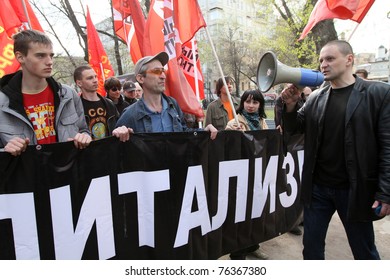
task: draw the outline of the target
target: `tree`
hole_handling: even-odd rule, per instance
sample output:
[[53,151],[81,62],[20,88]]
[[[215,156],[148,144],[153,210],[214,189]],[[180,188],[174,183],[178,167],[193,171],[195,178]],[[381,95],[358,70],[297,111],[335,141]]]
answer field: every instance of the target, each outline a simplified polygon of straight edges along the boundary
[[293,37],[291,48],[296,54],[300,66],[304,67],[313,68],[317,64],[316,60],[321,49],[327,42],[338,38],[334,25],[333,20],[326,20],[321,22],[314,27],[312,31],[306,39],[302,41],[297,41],[302,31],[306,25],[309,17],[314,6],[318,0],[306,0],[303,6],[291,4],[287,4],[286,0],[272,0],[273,5],[286,23]]
[[243,33],[239,27],[229,26],[223,36],[224,36],[221,41],[222,43],[220,46],[220,60],[222,65],[224,65],[223,69],[232,75],[234,79],[236,87],[236,95],[239,96],[240,90],[240,85],[242,69],[245,63],[245,57],[247,56],[248,46],[247,42],[244,38]]
[[[45,31],[55,37],[62,48],[69,63],[62,59],[60,60],[68,66],[57,73],[62,73],[64,77],[71,77],[74,69],[81,64],[79,59],[76,59],[74,54],[66,47],[60,34],[64,34],[64,26],[69,26],[69,22],[73,28],[73,41],[75,37],[84,57],[84,61],[88,63],[88,53],[86,27],[85,21],[86,15],[85,8],[81,0],[79,0],[79,5],[72,5],[69,0],[56,0],[42,1],[32,0],[31,3],[38,16],[45,22],[48,27]],[[112,64],[118,75],[129,72],[132,64],[126,43],[115,35],[113,22],[112,5],[112,0],[103,0],[108,2],[111,8],[111,12],[106,21],[99,23],[100,28],[96,28],[98,33],[102,35],[101,37],[102,41],[105,40],[113,43],[112,47],[107,46],[106,51]],[[149,11],[150,1],[145,0],[144,9]],[[74,82],[68,78],[67,83]],[[65,75],[66,68],[68,72]]]

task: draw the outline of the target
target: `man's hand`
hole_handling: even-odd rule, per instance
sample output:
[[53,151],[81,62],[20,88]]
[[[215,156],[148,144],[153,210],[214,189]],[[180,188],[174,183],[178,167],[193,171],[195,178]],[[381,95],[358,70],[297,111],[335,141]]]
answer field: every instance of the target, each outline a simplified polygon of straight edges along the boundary
[[211,133],[210,137],[213,141],[216,138],[218,131],[212,124],[207,125],[204,129],[206,131],[212,132]]
[[134,129],[128,128],[126,126],[122,126],[113,130],[112,134],[118,138],[119,138],[120,141],[125,142],[129,140],[130,138],[130,134],[133,133],[134,133],[133,130]]
[[77,133],[74,138],[69,138],[68,141],[73,141],[76,148],[80,149],[84,149],[85,148],[90,144],[92,140],[91,136],[85,133]]
[[27,138],[23,139],[19,137],[15,137],[8,142],[4,148],[4,151],[9,153],[13,155],[13,156],[17,156],[21,154],[21,153],[25,151],[30,142],[29,138]]
[[380,212],[379,212],[378,216],[383,217],[389,215],[390,215],[390,204],[384,203],[385,202],[375,201],[373,205],[372,206],[373,210],[374,209],[380,206],[381,206]]
[[297,103],[301,98],[301,93],[299,89],[294,85],[292,84],[288,84],[287,87],[284,88],[281,94],[283,102],[286,104],[286,111],[288,112],[292,112],[294,109]]

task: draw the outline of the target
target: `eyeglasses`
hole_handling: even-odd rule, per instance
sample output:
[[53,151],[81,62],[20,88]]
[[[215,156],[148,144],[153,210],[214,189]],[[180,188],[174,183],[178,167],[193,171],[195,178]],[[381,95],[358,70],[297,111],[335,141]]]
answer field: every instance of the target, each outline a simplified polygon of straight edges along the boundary
[[166,73],[166,70],[163,68],[153,68],[155,69],[150,69],[145,71],[145,73],[149,73],[157,75],[161,75],[162,73]]
[[110,89],[113,91],[119,91],[122,89],[120,88],[114,87]]

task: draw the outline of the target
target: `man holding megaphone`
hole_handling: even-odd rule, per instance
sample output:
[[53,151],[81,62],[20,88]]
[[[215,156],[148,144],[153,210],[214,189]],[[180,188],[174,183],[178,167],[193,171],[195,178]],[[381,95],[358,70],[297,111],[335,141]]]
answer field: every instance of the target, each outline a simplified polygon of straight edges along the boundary
[[325,240],[328,226],[333,214],[337,211],[345,229],[352,252],[355,259],[380,259],[375,243],[373,221],[390,214],[390,85],[381,82],[364,80],[353,74],[354,54],[351,46],[347,41],[337,40],[327,43],[321,50],[319,59],[321,71],[328,85],[313,93],[300,110],[296,111],[296,104],[300,98],[301,91],[292,84],[281,95],[285,101],[284,124],[284,133],[305,133],[305,144],[304,163],[301,186],[301,199],[304,204],[304,218],[303,255],[304,259],[325,259]]

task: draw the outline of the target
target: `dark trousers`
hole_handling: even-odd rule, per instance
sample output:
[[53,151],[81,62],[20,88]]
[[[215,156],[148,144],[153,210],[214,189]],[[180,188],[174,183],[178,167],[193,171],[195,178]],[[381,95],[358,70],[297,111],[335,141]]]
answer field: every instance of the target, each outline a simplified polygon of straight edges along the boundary
[[325,240],[329,224],[334,213],[337,211],[345,230],[354,258],[360,260],[381,259],[375,245],[375,239],[372,221],[366,222],[352,222],[347,220],[347,216],[349,192],[349,189],[340,189],[314,185],[313,189],[311,205],[304,208],[304,215],[303,258],[309,260],[316,260],[325,259]]
[[251,246],[231,253],[230,256],[231,259],[234,260],[238,260],[245,259],[246,255],[255,251],[260,248],[258,244],[255,245]]

